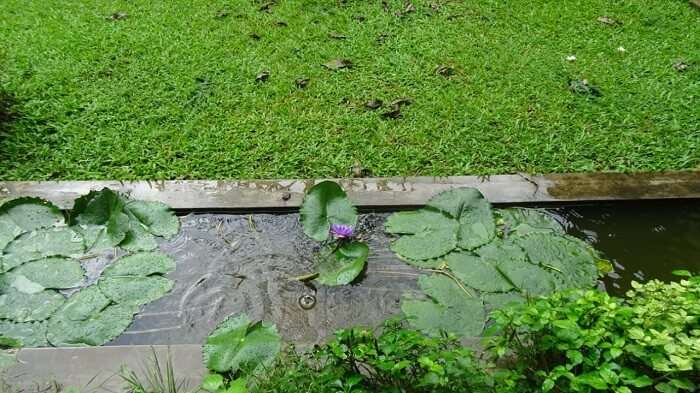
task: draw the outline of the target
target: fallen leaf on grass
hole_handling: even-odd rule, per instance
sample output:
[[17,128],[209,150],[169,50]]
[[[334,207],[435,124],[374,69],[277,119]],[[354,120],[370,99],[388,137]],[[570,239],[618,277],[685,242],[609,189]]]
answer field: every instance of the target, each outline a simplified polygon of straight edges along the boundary
[[215,15],[215,19],[222,19],[227,17],[230,15],[230,11],[226,9],[224,9],[217,11],[217,13]]
[[353,165],[351,168],[351,172],[352,176],[356,178],[369,177],[372,175],[372,171],[370,169],[364,168],[359,160],[355,160]]
[[353,64],[351,60],[345,59],[334,59],[322,65],[326,68],[333,71],[346,68],[352,68]]
[[399,117],[400,117],[401,111],[401,110],[400,106],[396,105],[391,107],[391,110],[388,111],[381,114],[381,117],[385,119],[395,119]]
[[444,65],[439,65],[436,69],[436,74],[445,77],[449,77],[453,75],[454,75],[454,68],[450,66]]
[[270,76],[270,72],[268,70],[264,70],[262,71],[256,75],[255,81],[258,82],[264,82],[268,80]]
[[280,27],[288,27],[288,23],[284,21],[278,21],[274,23],[276,24],[276,25]]
[[407,2],[404,7],[403,15],[404,14],[406,14],[411,13],[416,11],[416,8],[413,3],[409,2]]
[[586,78],[582,80],[569,80],[569,90],[575,94],[584,95],[588,95],[598,97],[602,95],[598,87],[590,84]]
[[109,16],[105,18],[108,20],[122,20],[127,19],[129,15],[125,12],[116,12],[112,14]]
[[383,106],[383,101],[378,99],[375,99],[368,101],[365,103],[365,107],[371,110],[374,110],[379,108]]
[[409,97],[400,97],[390,103],[390,106],[395,107],[393,106],[400,107],[405,105],[409,105],[414,104],[415,100]]
[[249,34],[249,37],[253,39],[254,40],[260,40],[261,38],[261,36],[254,32],[253,32]]
[[271,7],[277,2],[273,1],[268,1],[260,6],[259,11],[264,12],[271,12]]
[[346,39],[347,37],[347,36],[335,31],[332,31],[328,33],[328,36],[333,39]]
[[363,15],[358,15],[360,14],[352,16],[352,19],[359,22],[362,22],[366,20],[366,17]]
[[301,89],[305,88],[308,84],[310,80],[311,79],[305,78],[298,78],[300,79],[296,79],[295,82],[296,87]]
[[689,65],[687,63],[683,62],[676,62],[678,63],[674,63],[672,67],[677,71],[680,72],[682,72],[688,69]]
[[380,33],[377,37],[376,41],[378,42],[376,43],[382,44],[385,42],[389,35],[386,33]]
[[599,16],[601,17],[597,18],[598,21],[603,24],[612,26],[616,25],[620,25],[623,23],[622,22],[607,16]]

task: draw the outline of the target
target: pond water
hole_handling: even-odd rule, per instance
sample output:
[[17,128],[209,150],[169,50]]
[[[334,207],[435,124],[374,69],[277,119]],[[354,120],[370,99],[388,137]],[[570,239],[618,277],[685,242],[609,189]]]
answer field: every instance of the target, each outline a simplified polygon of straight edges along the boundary
[[[274,322],[285,339],[302,347],[321,342],[335,330],[352,325],[374,326],[386,318],[400,312],[400,300],[404,293],[417,290],[416,281],[419,271],[399,260],[389,249],[390,239],[382,230],[384,220],[390,213],[369,213],[361,215],[359,234],[370,246],[370,256],[365,274],[355,285],[339,287],[312,286],[293,279],[312,272],[312,256],[318,245],[303,234],[297,214],[254,214],[192,213],[181,217],[182,229],[175,238],[161,243],[160,248],[177,259],[177,270],[170,277],[177,281],[173,291],[163,298],[146,306],[128,330],[110,344],[169,344],[202,343],[213,328],[228,315],[246,312],[250,317]],[[603,284],[611,293],[622,294],[633,280],[655,278],[670,279],[673,269],[700,271],[700,201],[673,201],[662,203],[625,203],[567,206],[547,209],[564,223],[569,233],[590,242],[616,265],[616,271],[604,280]]]

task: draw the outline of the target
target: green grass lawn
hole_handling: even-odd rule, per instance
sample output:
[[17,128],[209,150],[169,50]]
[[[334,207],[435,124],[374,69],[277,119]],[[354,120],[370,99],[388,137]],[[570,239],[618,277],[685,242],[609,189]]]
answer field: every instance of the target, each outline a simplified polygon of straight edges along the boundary
[[[0,103],[0,179],[275,178],[346,176],[356,159],[375,176],[485,174],[522,172],[617,171],[650,171],[700,168],[700,12],[681,0],[531,0],[413,1],[415,11],[406,13],[404,1],[323,0],[279,0],[264,13],[262,3],[251,0],[129,0],[119,1],[85,0],[0,1],[0,96],[5,103]],[[400,97],[412,97],[414,104],[402,106],[399,118],[384,118],[388,103]],[[587,79],[602,95],[576,94],[569,89],[569,81]],[[351,60],[354,67],[331,71],[321,65],[338,58]],[[369,111],[364,103],[375,98],[384,101],[386,107]],[[266,69],[271,74],[266,81],[256,81],[256,76]],[[310,79],[304,89],[294,85],[298,78]],[[604,15],[620,23],[611,25],[597,20]],[[684,71],[677,71],[678,62],[688,66]]]

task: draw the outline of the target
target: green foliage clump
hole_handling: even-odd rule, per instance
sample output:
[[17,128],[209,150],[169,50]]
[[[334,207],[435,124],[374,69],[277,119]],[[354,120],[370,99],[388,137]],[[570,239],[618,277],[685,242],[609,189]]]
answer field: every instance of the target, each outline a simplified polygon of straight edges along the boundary
[[578,392],[611,391],[618,393],[627,393],[642,388],[653,388],[661,393],[694,392],[700,383],[700,282],[696,276],[676,283],[664,283],[654,280],[644,284],[635,283],[624,299],[612,297],[603,292],[575,290],[556,294],[494,313],[495,323],[491,331],[498,334],[490,339],[490,350],[505,368],[501,373],[503,385],[519,392]]

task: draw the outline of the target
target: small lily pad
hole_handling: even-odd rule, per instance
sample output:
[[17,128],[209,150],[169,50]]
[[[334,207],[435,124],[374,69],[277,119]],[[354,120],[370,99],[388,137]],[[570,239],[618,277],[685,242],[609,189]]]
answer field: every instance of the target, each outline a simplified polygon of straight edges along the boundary
[[305,234],[315,240],[320,241],[325,241],[329,236],[331,224],[339,224],[354,227],[357,222],[357,214],[356,210],[341,187],[334,182],[328,181],[324,181],[315,185],[306,193],[300,211],[301,217],[301,221]]
[[149,303],[162,297],[172,289],[174,285],[174,281],[158,275],[146,277],[134,276],[112,276],[102,277],[98,283],[98,287],[106,297],[117,303],[122,304],[141,305]]
[[58,256],[69,257],[83,254],[85,249],[82,237],[70,228],[63,228],[40,229],[35,231],[24,233],[8,244],[2,257],[3,268],[7,271],[26,262],[52,256]]
[[7,319],[16,322],[27,322],[42,321],[48,319],[63,303],[65,299],[62,295],[57,292],[49,290],[42,291],[35,293],[25,293],[13,288],[9,288],[4,294],[0,295],[0,319]]
[[112,262],[102,273],[102,277],[119,276],[149,276],[155,274],[166,274],[174,271],[176,266],[173,258],[161,252],[143,252],[122,257]]
[[155,250],[158,246],[155,236],[149,232],[145,226],[141,222],[132,219],[130,222],[130,229],[127,231],[125,239],[118,245],[125,250],[134,252]]
[[60,224],[64,222],[64,217],[60,209],[49,202],[39,198],[24,197],[26,198],[18,198],[7,202],[1,205],[0,210],[0,215],[6,215],[18,226],[24,231],[33,231],[38,229],[47,228]]
[[65,289],[78,287],[83,284],[85,278],[83,269],[79,261],[74,259],[59,257],[49,257],[42,259],[26,263],[12,270],[13,274],[25,276],[28,280],[40,285],[44,288],[53,289]]
[[483,196],[477,189],[471,188],[459,188],[440,193],[434,197],[426,205],[444,212],[455,219],[459,222],[458,243],[458,247],[467,250],[472,250],[489,242],[495,237],[495,223],[489,202]]
[[150,201],[141,201],[135,200],[127,203],[126,208],[132,217],[134,217],[144,225],[150,233],[156,236],[164,237],[166,239],[170,239],[178,233],[180,225],[179,219],[168,205],[160,202]]
[[215,330],[210,334],[203,349],[204,362],[209,369],[218,372],[235,374],[241,367],[245,366],[247,370],[254,370],[269,364],[279,352],[281,345],[281,340],[274,325],[261,322],[253,322],[244,314],[237,316],[231,316],[219,324]]
[[503,221],[504,232],[509,236],[520,236],[538,232],[564,234],[565,230],[561,224],[551,215],[544,210],[525,208],[509,208],[500,210],[499,209],[498,214]]
[[417,211],[395,213],[386,219],[385,226],[386,233],[405,234],[392,243],[391,249],[401,257],[410,260],[424,260],[438,258],[452,251],[457,245],[457,235],[458,223],[438,210],[430,209],[421,209]]
[[344,244],[325,258],[322,258],[318,268],[319,275],[317,281],[322,284],[331,286],[346,285],[354,281],[359,275],[365,267],[369,252],[369,248],[365,243],[357,242]]

